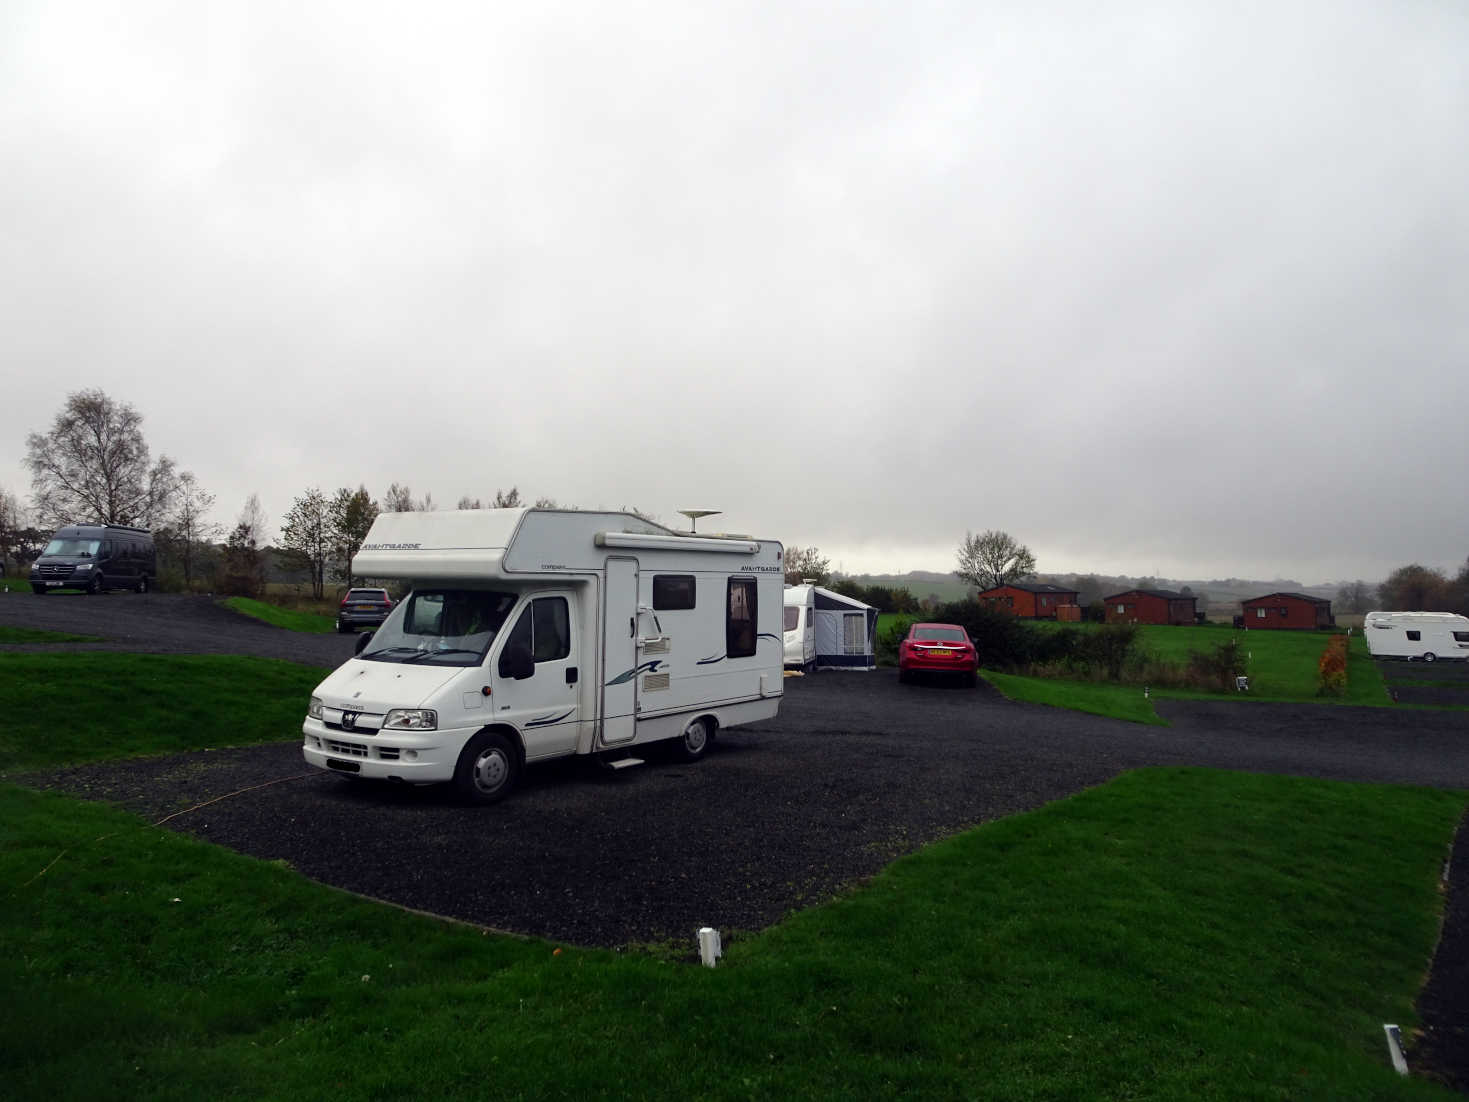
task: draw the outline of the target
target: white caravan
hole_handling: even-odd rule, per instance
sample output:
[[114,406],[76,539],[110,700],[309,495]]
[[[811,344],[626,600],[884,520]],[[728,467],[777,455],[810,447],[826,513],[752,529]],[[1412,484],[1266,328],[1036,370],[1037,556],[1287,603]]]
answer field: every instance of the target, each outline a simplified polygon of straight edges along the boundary
[[1457,614],[1437,612],[1404,612],[1374,611],[1366,614],[1362,630],[1370,653],[1375,657],[1395,657],[1432,662],[1438,659],[1469,659],[1469,618]]
[[781,633],[782,547],[777,541],[684,535],[629,514],[531,509],[388,513],[378,515],[353,565],[364,577],[410,581],[413,588],[353,657],[315,688],[303,728],[305,761],[324,770],[411,783],[450,782],[471,801],[490,804],[510,791],[526,763],[575,754],[606,754],[611,765],[637,764],[628,748],[666,740],[685,761],[701,759],[718,729],[776,716],[783,689]]
[[784,666],[805,671],[815,670],[816,662],[815,625],[816,618],[815,587],[808,584],[786,586],[784,590]]

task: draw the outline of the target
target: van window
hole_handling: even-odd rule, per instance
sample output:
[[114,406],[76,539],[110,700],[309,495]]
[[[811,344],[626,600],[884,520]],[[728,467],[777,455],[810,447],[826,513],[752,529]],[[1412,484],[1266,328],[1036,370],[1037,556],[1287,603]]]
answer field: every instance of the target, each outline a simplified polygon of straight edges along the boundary
[[799,626],[800,620],[800,607],[788,606],[784,608],[784,622],[783,631],[790,631],[796,630]]
[[1409,641],[1420,641],[1421,637],[1421,631],[1417,630],[1406,630],[1406,636]]
[[695,609],[696,584],[694,575],[655,575],[653,579],[653,607],[655,611]]
[[505,650],[519,646],[525,647],[537,663],[559,660],[568,657],[570,648],[569,613],[566,599],[562,597],[537,598],[522,612],[505,644]]
[[747,657],[755,655],[757,636],[757,597],[755,578],[733,577],[728,580],[726,631],[726,653],[729,658]]

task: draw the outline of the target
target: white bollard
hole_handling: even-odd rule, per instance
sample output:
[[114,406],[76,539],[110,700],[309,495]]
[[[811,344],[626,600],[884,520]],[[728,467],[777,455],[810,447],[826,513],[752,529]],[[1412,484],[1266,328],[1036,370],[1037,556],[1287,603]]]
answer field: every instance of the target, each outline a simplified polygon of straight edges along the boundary
[[713,968],[717,959],[722,955],[722,949],[719,931],[711,927],[703,927],[698,930],[698,938],[701,960],[705,967]]
[[1392,1063],[1394,1068],[1400,1076],[1408,1076],[1409,1070],[1402,1048],[1399,1026],[1395,1024],[1384,1024],[1384,1029],[1386,1036]]

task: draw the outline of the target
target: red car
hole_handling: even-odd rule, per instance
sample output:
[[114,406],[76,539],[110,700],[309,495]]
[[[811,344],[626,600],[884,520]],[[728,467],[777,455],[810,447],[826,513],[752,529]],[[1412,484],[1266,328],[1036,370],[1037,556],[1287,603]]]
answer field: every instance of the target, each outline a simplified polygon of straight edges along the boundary
[[899,647],[899,677],[902,682],[911,681],[914,673],[934,673],[959,675],[971,686],[977,683],[978,656],[976,648],[964,628],[953,624],[933,623],[914,623]]

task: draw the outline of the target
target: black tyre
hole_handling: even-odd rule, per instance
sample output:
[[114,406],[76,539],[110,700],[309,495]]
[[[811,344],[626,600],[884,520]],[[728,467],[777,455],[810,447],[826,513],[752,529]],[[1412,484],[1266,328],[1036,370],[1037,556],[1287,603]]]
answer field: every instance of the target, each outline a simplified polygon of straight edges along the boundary
[[911,671],[900,667],[898,677],[900,683],[908,683],[912,681],[912,675]]
[[1426,663],[1432,663],[1436,661],[1436,654],[1433,652],[1427,652],[1422,656],[1422,660]]
[[504,798],[515,786],[518,780],[520,765],[514,746],[504,735],[492,732],[480,732],[467,743],[459,758],[452,783],[461,797],[469,802],[482,805],[492,804]]
[[149,589],[149,581],[146,575],[139,577],[135,587],[135,592],[139,594],[146,594]]
[[33,593],[37,595],[44,595],[47,591],[46,586],[36,585],[32,585]]
[[686,726],[682,735],[673,741],[674,757],[686,762],[695,762],[704,759],[714,736],[712,721],[704,716],[693,720]]
[[336,629],[337,633],[346,633],[349,629],[339,618],[336,623]]
[[86,588],[85,592],[91,595],[97,595],[103,592],[105,584],[102,574],[98,573],[94,575]]

